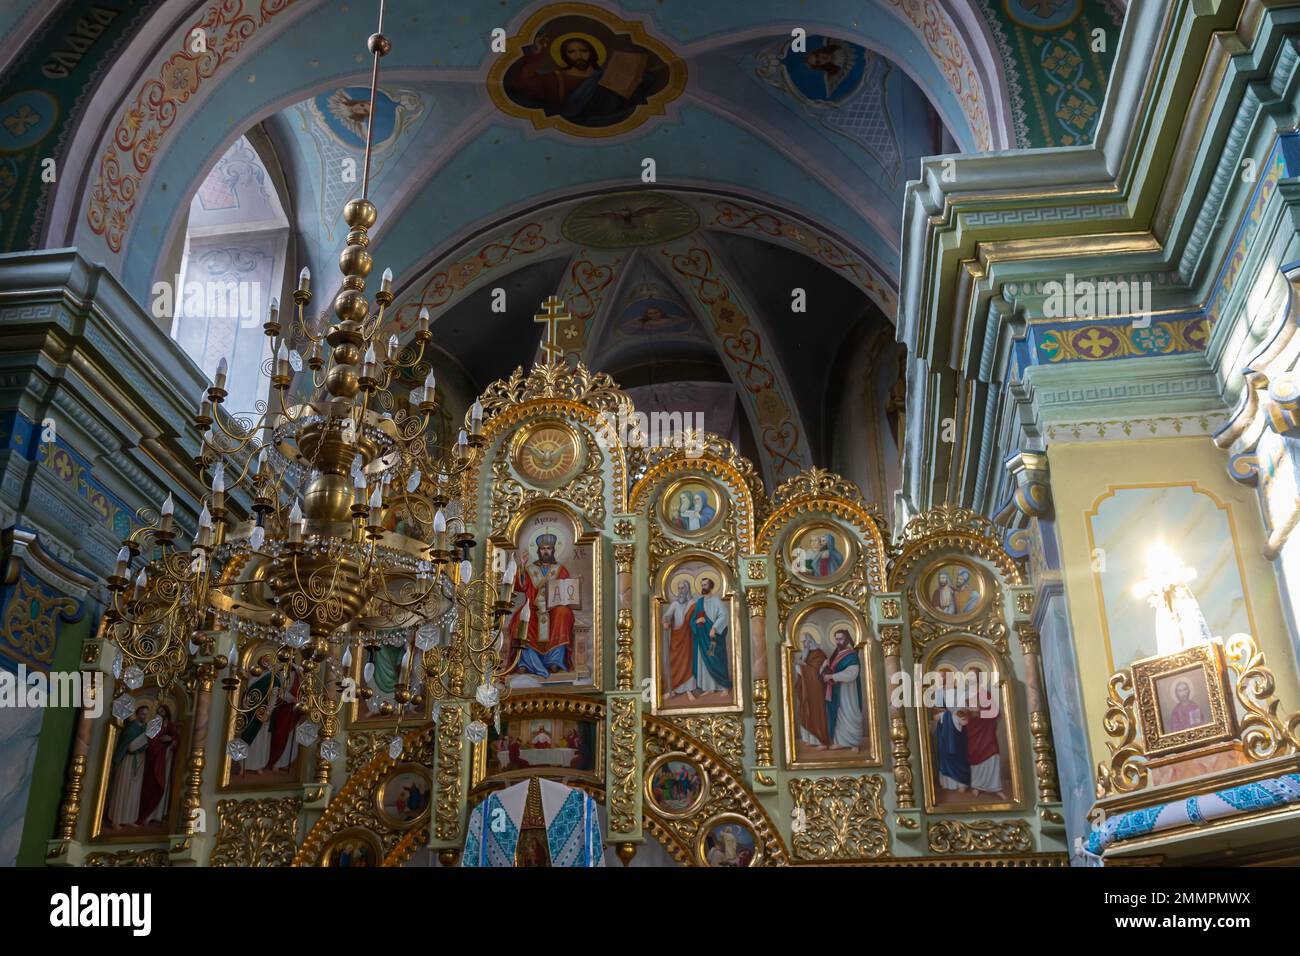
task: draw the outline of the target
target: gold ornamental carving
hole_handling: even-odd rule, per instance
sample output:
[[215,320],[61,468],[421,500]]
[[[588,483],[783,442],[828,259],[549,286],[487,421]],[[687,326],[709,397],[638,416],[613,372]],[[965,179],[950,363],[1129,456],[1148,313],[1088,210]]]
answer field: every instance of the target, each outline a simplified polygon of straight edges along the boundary
[[913,772],[910,762],[909,732],[905,717],[897,716],[890,719],[891,752],[893,759],[893,775],[898,809],[911,809],[915,807],[915,802]]
[[882,797],[885,778],[876,775],[792,779],[789,785],[794,804],[794,821],[792,841],[793,856],[805,860],[828,861],[877,859],[889,855],[889,832],[885,824]]
[[438,841],[453,841],[460,835],[460,813],[463,784],[462,775],[462,758],[464,743],[464,710],[459,707],[443,708],[437,728],[437,767],[435,779],[434,831]]
[[902,638],[902,626],[897,624],[880,625],[879,631],[883,654],[886,658],[898,656],[901,648]]
[[967,635],[981,638],[995,649],[1006,663],[1008,659],[1009,645],[1009,629],[1002,619],[1001,609],[1002,588],[993,583],[993,599],[987,602],[987,609],[978,619],[960,623],[949,623],[938,620],[928,614],[914,592],[908,592],[909,612],[911,616],[910,636],[914,659],[918,662],[924,657],[927,647],[952,635]]
[[350,776],[376,756],[387,751],[394,735],[391,730],[362,731],[350,730],[346,736],[346,746],[345,767],[346,773]]
[[1025,820],[980,820],[974,821],[944,820],[928,825],[928,843],[931,853],[942,854],[1013,852],[1027,852],[1033,849],[1033,831]]
[[715,752],[719,758],[737,773],[743,772],[744,749],[744,733],[743,718],[736,714],[703,714],[665,717],[672,723]]
[[513,517],[531,503],[544,499],[564,500],[574,505],[593,526],[603,526],[606,513],[604,480],[603,473],[605,457],[600,444],[590,431],[584,429],[581,434],[586,450],[581,470],[572,478],[555,488],[533,487],[519,480],[512,471],[506,441],[499,447],[492,469],[490,522],[494,534],[505,528]]
[[635,556],[635,545],[628,543],[620,543],[614,545],[614,553],[616,570],[620,573],[631,573],[633,569],[633,565]]
[[614,527],[615,534],[622,538],[630,539],[635,535],[635,526],[634,522],[628,519],[621,519],[615,522]]
[[889,587],[881,590],[902,590],[916,567],[927,558],[942,552],[960,552],[980,558],[996,567],[1010,585],[1024,584],[1020,568],[1001,545],[997,527],[986,518],[973,511],[949,506],[941,506],[915,517],[904,527],[900,542],[900,550],[889,575]]
[[616,689],[620,691],[631,691],[634,686],[634,643],[633,638],[634,622],[631,608],[619,608],[616,617],[616,628],[618,633],[615,664]]
[[1110,757],[1109,762],[1098,764],[1096,793],[1099,798],[1114,793],[1130,792],[1144,787],[1148,779],[1145,754],[1139,738],[1139,726],[1136,711],[1136,703],[1131,676],[1126,669],[1111,675],[1108,687],[1108,705],[1103,718],[1103,727],[1112,739],[1107,741]]
[[1239,736],[1248,758],[1256,761],[1300,752],[1300,710],[1284,718],[1280,713],[1280,703],[1274,696],[1276,682],[1272,671],[1266,666],[1263,655],[1252,637],[1246,634],[1235,634],[1225,642],[1226,660],[1235,685],[1234,694],[1242,712],[1239,722]]
[[168,851],[163,849],[148,849],[98,852],[87,854],[83,864],[88,867],[171,867],[171,862]]
[[757,678],[753,683],[754,716],[755,726],[755,754],[756,764],[761,767],[773,767],[773,744],[770,708],[770,693],[767,678]]
[[638,717],[637,698],[630,696],[613,696],[608,699],[609,720],[610,774],[607,789],[607,807],[609,815],[609,829],[611,833],[625,834],[639,832],[637,799],[639,791],[638,766]]
[[881,612],[884,617],[891,619],[898,619],[900,612],[900,602],[895,598],[886,598],[881,601]]
[[1035,763],[1035,770],[1038,789],[1038,798],[1040,803],[1057,803],[1060,799],[1057,771],[1049,717],[1045,711],[1035,711],[1030,716],[1030,730]]
[[765,579],[767,574],[767,564],[765,560],[754,560],[749,563],[747,575],[749,580],[754,581],[760,581]]
[[750,587],[745,589],[745,599],[751,617],[765,617],[767,612],[767,588],[761,587]]
[[209,863],[212,867],[264,867],[287,866],[292,863],[297,847],[296,839],[299,814],[302,808],[302,799],[298,797],[242,800],[222,799],[216,804],[219,825]]

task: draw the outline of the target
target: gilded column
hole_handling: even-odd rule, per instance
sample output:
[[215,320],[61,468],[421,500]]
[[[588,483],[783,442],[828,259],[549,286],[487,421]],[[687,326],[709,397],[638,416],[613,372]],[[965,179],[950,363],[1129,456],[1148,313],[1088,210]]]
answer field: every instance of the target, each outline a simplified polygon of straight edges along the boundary
[[767,591],[765,587],[751,587],[746,589],[745,595],[750,617],[751,664],[753,677],[753,697],[755,728],[755,746],[756,764],[760,767],[774,767],[770,704],[766,626]]
[[633,581],[632,570],[636,546],[630,543],[621,543],[614,546],[616,569],[617,610],[616,626],[618,635],[617,639],[615,665],[615,685],[617,691],[630,691],[634,689],[635,671],[633,600]]
[[211,691],[216,678],[217,665],[211,661],[197,666],[198,690],[195,706],[191,749],[182,804],[182,816],[180,832],[185,835],[193,835],[197,830],[197,820],[201,806],[201,795],[211,701]]
[[1043,680],[1040,647],[1040,637],[1036,628],[1030,623],[1021,621],[1015,624],[1025,662],[1025,678],[1027,706],[1030,716],[1030,728],[1038,791],[1039,803],[1056,803],[1061,802],[1049,713],[1042,690]]
[[[891,693],[889,697],[888,711],[893,771],[898,810],[915,808],[913,771],[910,762],[909,731],[904,707],[897,704],[895,694]],[[900,653],[902,638],[902,628],[900,624],[884,624],[879,627],[880,640],[884,656],[886,675],[886,688],[896,687],[901,668]]]
[[97,695],[103,686],[101,682],[93,681],[89,685],[86,699],[78,719],[66,773],[64,796],[60,809],[60,817],[58,829],[58,840],[69,842],[75,840],[80,811],[83,783],[95,720],[91,713],[97,706],[102,707],[102,702],[97,703]]

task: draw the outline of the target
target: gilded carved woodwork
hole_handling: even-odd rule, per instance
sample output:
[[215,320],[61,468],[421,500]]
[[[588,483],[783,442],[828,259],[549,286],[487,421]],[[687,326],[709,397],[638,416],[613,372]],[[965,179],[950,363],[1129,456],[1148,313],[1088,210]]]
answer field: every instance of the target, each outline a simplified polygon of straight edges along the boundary
[[915,804],[913,773],[910,762],[909,731],[905,717],[897,716],[890,719],[891,754],[893,759],[892,767],[896,797],[897,809],[913,809]]
[[593,527],[603,526],[606,514],[604,470],[606,462],[601,443],[590,430],[583,429],[580,434],[585,447],[581,471],[556,488],[544,488],[532,486],[517,478],[513,472],[507,442],[500,444],[492,466],[490,521],[494,533],[505,527],[511,518],[533,502],[545,499],[563,500],[573,504]]
[[607,808],[609,816],[609,833],[614,834],[633,834],[638,832],[640,782],[638,752],[639,747],[638,700],[635,696],[611,696],[608,701],[609,778],[607,782]]
[[84,861],[84,866],[101,868],[112,867],[171,867],[171,862],[167,849],[146,849],[97,852],[87,854]]
[[[1300,711],[1286,715],[1281,712],[1281,702],[1274,696],[1276,681],[1255,640],[1247,634],[1235,634],[1224,643],[1224,653],[1236,706],[1236,738],[1247,761],[1257,762],[1300,753]],[[1109,760],[1098,765],[1096,795],[1099,799],[1144,789],[1149,781],[1149,755],[1143,727],[1157,725],[1155,713],[1144,714],[1139,704],[1132,668],[1125,668],[1112,675],[1109,682],[1108,705],[1103,717],[1103,727],[1108,735]]]
[[794,805],[793,818],[792,854],[797,859],[819,861],[838,861],[876,859],[890,855],[890,836],[884,821],[883,800],[884,778],[878,775],[861,775],[791,779],[789,786]]
[[756,678],[753,683],[753,704],[755,727],[755,760],[758,767],[773,767],[773,742],[771,725],[770,696],[767,678]]
[[929,848],[932,853],[940,854],[1029,852],[1033,849],[1034,841],[1032,828],[1025,820],[979,820],[973,821],[943,820],[929,824],[927,835]]
[[437,727],[437,765],[435,777],[434,812],[434,834],[439,841],[449,841],[457,839],[461,834],[461,811],[464,805],[462,762],[464,739],[464,710],[459,707],[444,708]]
[[701,744],[711,749],[730,769],[739,774],[743,772],[744,752],[744,726],[742,716],[734,714],[665,715],[664,719],[680,728],[683,732],[699,740]]
[[298,816],[302,808],[302,799],[297,797],[236,800],[222,799],[217,802],[218,828],[208,865],[215,867],[264,867],[287,866],[293,861],[297,847]]

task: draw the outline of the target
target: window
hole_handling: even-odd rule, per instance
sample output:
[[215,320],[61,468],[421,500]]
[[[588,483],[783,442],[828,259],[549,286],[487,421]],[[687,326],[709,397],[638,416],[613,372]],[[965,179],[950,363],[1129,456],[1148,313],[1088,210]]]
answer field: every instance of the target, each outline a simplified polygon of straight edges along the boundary
[[241,137],[218,160],[191,200],[171,335],[212,380],[222,357],[229,363],[227,409],[235,415],[251,411],[257,401],[267,399],[269,381],[262,373],[262,365],[271,355],[271,342],[262,330],[272,300],[280,297],[286,265],[289,226],[282,202],[261,157],[246,137]]

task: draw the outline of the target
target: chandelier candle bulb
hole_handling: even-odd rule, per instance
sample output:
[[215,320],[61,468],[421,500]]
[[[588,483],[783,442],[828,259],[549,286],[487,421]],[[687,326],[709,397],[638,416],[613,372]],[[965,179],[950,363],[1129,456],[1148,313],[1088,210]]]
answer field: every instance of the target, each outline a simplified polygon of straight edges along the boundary
[[276,365],[273,383],[277,388],[287,388],[292,378],[292,372],[289,360],[289,351],[285,341],[281,340],[276,353]]
[[278,300],[273,297],[270,302],[269,315],[267,322],[263,326],[265,335],[272,338],[279,336],[280,330]]
[[391,268],[386,268],[382,274],[381,279],[381,287],[380,291],[384,293],[391,293],[393,278],[393,274]]
[[220,390],[225,388],[229,368],[227,359],[223,356],[216,367],[215,387]]
[[427,307],[421,307],[418,314],[417,335],[427,335],[429,331],[430,321],[430,315]]
[[124,583],[127,580],[131,555],[130,550],[126,547],[122,547],[119,551],[116,558],[115,578],[121,579]]
[[133,598],[138,601],[142,596],[148,583],[148,577],[145,568],[142,567],[139,574],[136,578],[134,583]]
[[170,492],[162,505],[160,511],[160,519],[158,531],[155,536],[162,540],[169,540],[174,528],[174,499]]
[[310,293],[310,272],[309,268],[304,266],[300,271],[299,276],[299,280],[298,291],[305,293]]

